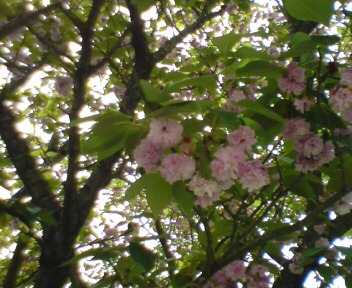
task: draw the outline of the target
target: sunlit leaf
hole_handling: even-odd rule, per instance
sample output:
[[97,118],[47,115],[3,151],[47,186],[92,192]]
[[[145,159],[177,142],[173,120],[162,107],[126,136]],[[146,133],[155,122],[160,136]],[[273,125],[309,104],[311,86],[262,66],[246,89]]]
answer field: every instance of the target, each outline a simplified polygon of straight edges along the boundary
[[295,18],[299,20],[310,21],[314,21],[325,25],[329,25],[330,19],[334,11],[334,5],[333,7],[334,0],[285,0],[284,3],[285,8],[288,12],[291,15]]
[[153,252],[152,252],[141,244],[135,242],[131,242],[129,246],[129,250],[133,259],[138,263],[142,265],[147,273],[149,271],[154,267],[154,265],[156,258]]
[[246,77],[257,76],[271,78],[277,78],[282,77],[283,73],[284,73],[284,69],[276,65],[275,65],[263,60],[256,60],[258,61],[254,61],[250,62],[243,67],[236,70],[236,75],[239,77]]
[[212,41],[214,44],[220,51],[223,55],[227,56],[228,54],[232,49],[234,45],[238,42],[239,42],[242,37],[242,35],[231,32],[222,36],[212,38]]

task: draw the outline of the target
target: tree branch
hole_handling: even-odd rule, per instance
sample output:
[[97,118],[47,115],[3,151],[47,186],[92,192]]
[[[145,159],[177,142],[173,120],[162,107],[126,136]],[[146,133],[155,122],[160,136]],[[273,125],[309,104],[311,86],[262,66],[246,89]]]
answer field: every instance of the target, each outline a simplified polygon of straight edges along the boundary
[[18,242],[15,249],[14,253],[9,266],[7,270],[6,276],[3,283],[3,288],[13,288],[17,287],[16,285],[16,281],[18,278],[19,272],[24,259],[24,255],[23,252],[26,248],[28,243],[29,242],[22,239],[20,234],[18,237]]
[[59,7],[60,7],[61,4],[57,3],[49,5],[46,7],[30,13],[24,14],[21,16],[15,18],[3,26],[0,30],[0,40],[4,38],[24,26],[32,25],[32,24],[36,22],[36,21],[40,15],[50,13]]
[[7,151],[21,179],[32,198],[33,203],[45,210],[55,211],[59,208],[58,203],[51,191],[49,184],[43,177],[38,168],[34,157],[29,153],[31,152],[28,144],[25,139],[21,137],[20,133],[16,130],[16,120],[14,116],[3,100],[0,100],[0,135],[6,145]]

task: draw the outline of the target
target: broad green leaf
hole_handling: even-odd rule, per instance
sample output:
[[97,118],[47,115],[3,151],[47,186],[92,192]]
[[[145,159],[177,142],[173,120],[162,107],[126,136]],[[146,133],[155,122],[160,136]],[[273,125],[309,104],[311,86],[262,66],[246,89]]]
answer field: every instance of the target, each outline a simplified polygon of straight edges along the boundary
[[279,60],[283,60],[286,59],[300,56],[305,54],[309,54],[317,51],[317,44],[315,41],[311,40],[307,40],[307,41],[300,42],[299,44],[295,45],[288,51],[281,54],[278,58]]
[[130,200],[136,197],[140,192],[148,187],[148,184],[157,181],[161,176],[159,175],[158,177],[157,173],[148,173],[143,175],[133,183],[132,183],[126,191],[125,196],[125,200]]
[[141,12],[146,10],[153,5],[156,1],[154,0],[132,0],[131,2],[136,5],[138,10]]
[[284,69],[276,65],[272,64],[267,61],[261,60],[256,60],[258,61],[254,61],[250,62],[243,67],[242,68],[238,68],[236,71],[237,76],[242,77],[246,77],[257,76],[271,78],[281,78],[284,72]]
[[99,281],[95,284],[89,287],[92,288],[97,288],[112,287],[111,285],[117,281],[117,279],[116,275],[113,275],[105,277]]
[[141,88],[147,101],[152,102],[158,103],[162,103],[170,100],[172,98],[169,96],[161,90],[145,80],[141,80],[140,82]]
[[265,107],[256,101],[244,100],[240,100],[242,101],[239,101],[238,105],[247,109],[250,111],[252,111],[260,114],[266,117],[281,123],[285,122],[286,120],[278,114],[271,110]]
[[136,129],[135,123],[131,122],[129,116],[119,112],[115,111],[111,111],[104,114],[100,115],[96,119],[97,122],[92,128],[91,134],[88,139],[82,142],[81,149],[82,154],[90,154],[92,155],[97,154],[99,157],[99,161],[111,155],[122,148],[124,145],[125,138],[129,130]]
[[315,36],[311,36],[312,41],[313,41],[319,44],[327,46],[333,45],[339,42],[342,39],[338,36],[334,35],[313,35]]
[[212,41],[214,44],[220,51],[223,55],[227,56],[229,52],[231,52],[232,49],[234,45],[238,42],[239,42],[242,37],[242,35],[233,33],[232,32],[221,36],[212,38]]
[[134,242],[131,242],[129,246],[129,250],[133,259],[138,263],[142,265],[147,273],[149,271],[154,267],[154,265],[156,258],[156,257],[153,252],[148,249],[142,245],[138,243]]
[[149,173],[145,174],[131,185],[127,190],[125,196],[125,200],[130,200],[137,196],[142,190],[145,190],[147,201],[150,208],[154,217],[157,217],[164,208],[171,202],[172,198],[171,189],[171,185],[157,172],[153,173]]
[[195,199],[194,195],[186,190],[185,183],[182,181],[176,181],[172,186],[171,192],[175,200],[179,205],[180,206],[182,211],[186,214],[187,217],[191,217],[194,213],[193,212],[193,207],[195,200]]
[[245,47],[247,46],[239,48],[235,53],[234,51],[233,57],[235,58],[246,59],[244,58],[257,59],[269,60],[273,58],[265,52],[259,51],[251,47]]
[[179,92],[182,88],[197,87],[199,86],[208,89],[212,90],[216,88],[216,75],[204,75],[206,76],[202,76],[190,78],[171,83],[166,86],[164,90],[166,93],[175,92]]
[[335,275],[335,273],[334,269],[324,266],[320,266],[316,269],[320,275],[321,276],[324,278],[325,283],[329,283],[334,275]]
[[334,0],[285,0],[284,3],[285,8],[291,16],[299,20],[308,21],[312,21],[326,25],[329,25],[330,19],[334,11]]
[[155,111],[148,114],[148,117],[153,118],[153,117],[168,116],[178,115],[179,113],[188,115],[189,114],[202,114],[204,113],[212,107],[215,103],[214,101],[206,100],[201,100],[197,101],[186,101],[170,103],[159,109]]
[[319,254],[323,251],[325,250],[321,248],[310,248],[308,249],[307,249],[302,252],[302,256],[304,257],[308,257],[313,256]]
[[160,174],[156,174],[156,178],[152,183],[148,183],[148,185],[146,193],[147,202],[151,210],[154,217],[158,217],[164,208],[165,209],[172,199],[171,189],[171,185],[162,178]]
[[69,260],[59,266],[63,267],[79,261],[80,260],[89,257],[94,257],[94,259],[105,259],[115,258],[125,250],[127,248],[119,247],[101,247],[97,248],[93,248],[89,250],[83,252],[77,255],[76,255]]

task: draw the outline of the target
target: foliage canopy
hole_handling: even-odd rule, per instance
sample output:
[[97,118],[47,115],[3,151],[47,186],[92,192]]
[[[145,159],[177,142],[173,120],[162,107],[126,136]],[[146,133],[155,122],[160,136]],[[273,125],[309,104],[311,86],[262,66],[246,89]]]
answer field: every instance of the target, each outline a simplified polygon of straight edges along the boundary
[[308,275],[313,272],[318,282],[327,285],[340,275],[348,287],[352,287],[352,249],[334,244],[337,239],[350,239],[352,223],[352,128],[351,10],[350,1],[312,0],[254,1],[186,0],[63,0],[59,1],[13,0],[10,4],[0,1],[0,86],[0,194],[0,249],[2,287],[263,287],[302,287]]

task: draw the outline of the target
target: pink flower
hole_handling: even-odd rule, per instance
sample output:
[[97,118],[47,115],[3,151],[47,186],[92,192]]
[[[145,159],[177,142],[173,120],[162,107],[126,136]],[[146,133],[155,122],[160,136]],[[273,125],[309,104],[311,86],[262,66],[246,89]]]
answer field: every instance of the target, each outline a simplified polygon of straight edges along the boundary
[[341,112],[352,107],[352,91],[348,88],[342,87],[338,87],[330,92],[330,96],[329,101],[330,105],[338,112]]
[[246,287],[251,288],[269,288],[270,286],[270,280],[268,271],[263,265],[257,264],[256,264],[249,270],[248,277],[249,282],[248,283]]
[[157,167],[159,162],[162,157],[162,150],[160,146],[156,145],[148,139],[144,139],[134,151],[134,157],[137,163],[141,166],[147,171],[145,172],[150,172],[154,171]]
[[266,167],[261,163],[257,160],[251,160],[253,161],[243,162],[245,163],[240,163],[239,176],[239,182],[242,184],[243,188],[248,190],[248,192],[252,192],[270,183],[269,176]]
[[304,272],[304,268],[302,266],[303,262],[302,255],[301,253],[296,253],[291,260],[293,262],[289,264],[289,269],[291,272],[292,273],[298,275],[303,273]]
[[163,148],[170,148],[177,144],[182,138],[183,128],[177,121],[173,120],[167,120],[164,118],[155,118],[151,120],[150,127],[150,131],[148,137],[155,144],[159,145]]
[[296,151],[305,157],[311,157],[319,154],[323,151],[324,143],[322,139],[317,135],[312,132],[311,132],[302,136],[298,139],[295,142],[295,147]]
[[280,78],[277,80],[279,88],[283,91],[287,93],[293,93],[296,95],[300,95],[304,89],[305,71],[305,69],[299,68],[297,64],[298,63],[293,62],[289,64],[286,75],[282,78]]
[[231,279],[232,281],[241,280],[245,279],[246,275],[246,270],[247,268],[244,261],[233,261],[225,267],[223,269],[224,273],[226,274],[227,278]]
[[324,224],[320,224],[318,225],[314,225],[314,227],[313,227],[316,232],[321,235],[322,234],[326,231],[326,225]]
[[114,86],[112,89],[112,91],[119,100],[121,100],[122,99],[125,92],[125,89],[118,86]]
[[310,124],[306,122],[303,118],[295,118],[290,120],[284,125],[283,130],[283,136],[287,139],[291,140],[295,140],[304,135],[308,133],[309,133],[310,128]]
[[175,154],[170,154],[166,156],[162,162],[160,169],[161,174],[165,179],[167,181],[171,184],[179,180],[187,180],[191,179],[196,170],[196,164],[195,160],[187,156],[183,156],[179,154],[173,153]]
[[231,146],[226,146],[228,147],[223,147],[217,150],[214,154],[215,159],[210,163],[211,167],[212,174],[218,181],[225,182],[231,179],[236,180],[238,177],[239,164],[245,161],[246,156],[244,151],[235,149]]
[[73,79],[71,77],[57,76],[56,78],[55,89],[58,93],[65,97],[69,96],[70,92],[71,92],[73,83]]
[[340,83],[342,85],[348,86],[352,86],[352,68],[350,67],[341,72],[341,76]]
[[303,114],[304,113],[310,110],[310,109],[313,104],[313,102],[307,98],[305,97],[301,99],[296,99],[294,102],[294,104],[297,110]]
[[197,197],[195,203],[195,204],[200,206],[204,208],[208,207],[210,205],[215,201],[219,200],[221,195],[221,191],[216,191],[218,192],[213,192],[212,196],[205,194],[201,197]]
[[324,249],[329,247],[330,245],[330,241],[326,238],[320,237],[322,238],[320,238],[316,241],[314,246],[315,248],[319,248]]
[[189,189],[193,191],[195,195],[199,197],[203,197],[206,194],[211,197],[216,193],[220,191],[220,189],[219,185],[215,181],[207,180],[203,178],[198,175],[195,175],[189,183]]
[[249,151],[251,150],[252,145],[254,145],[257,141],[255,138],[255,132],[250,128],[246,126],[240,126],[238,129],[228,134],[227,139],[229,144],[238,149]]

